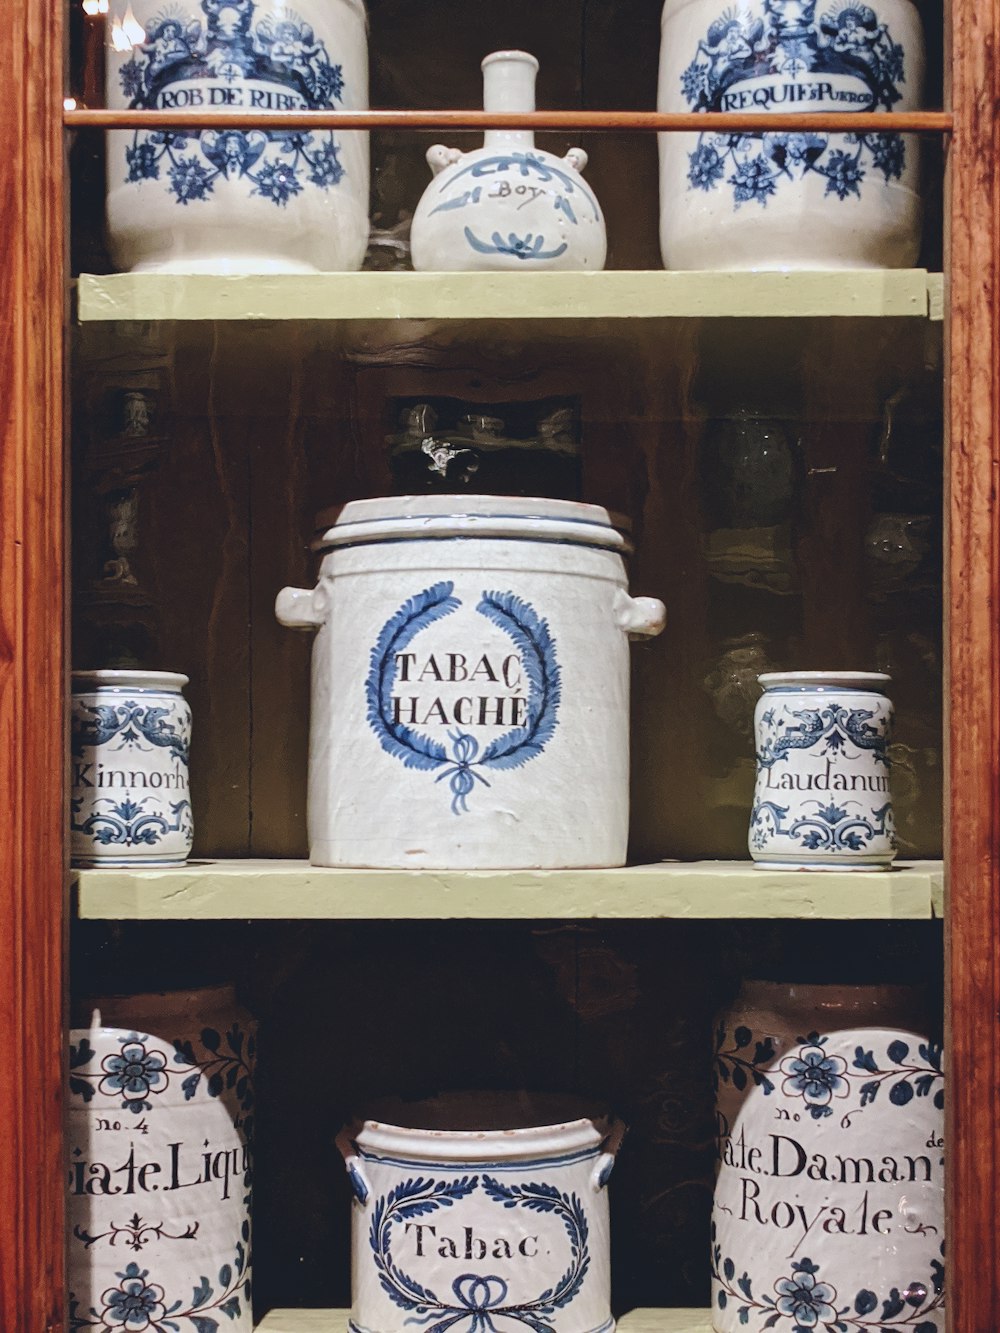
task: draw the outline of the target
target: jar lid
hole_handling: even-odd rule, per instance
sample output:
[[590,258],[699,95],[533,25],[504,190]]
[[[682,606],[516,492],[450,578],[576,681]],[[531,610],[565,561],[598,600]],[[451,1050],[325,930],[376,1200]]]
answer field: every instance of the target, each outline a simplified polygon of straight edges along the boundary
[[553,499],[479,495],[429,495],[380,498],[350,502],[342,507],[320,511],[316,525],[323,530],[313,543],[313,549],[322,552],[338,547],[402,540],[439,540],[453,538],[510,538],[596,547],[627,553],[633,548],[622,530],[628,528],[627,520],[597,505]]
[[72,688],[74,692],[84,692],[95,689],[119,689],[129,692],[140,690],[154,690],[162,692],[180,692],[189,682],[189,677],[179,673],[163,671],[148,671],[136,669],[102,669],[98,670],[72,672]]
[[820,688],[870,690],[878,692],[880,688],[891,683],[891,676],[885,673],[869,672],[790,671],[764,673],[757,677],[759,683],[767,689],[778,688]]
[[511,1158],[593,1151],[603,1143],[611,1129],[611,1118],[606,1109],[572,1097],[518,1093],[454,1092],[415,1102],[393,1099],[371,1106],[368,1114],[354,1124],[350,1135],[363,1151],[418,1159],[445,1156],[460,1161],[491,1160],[498,1155]]

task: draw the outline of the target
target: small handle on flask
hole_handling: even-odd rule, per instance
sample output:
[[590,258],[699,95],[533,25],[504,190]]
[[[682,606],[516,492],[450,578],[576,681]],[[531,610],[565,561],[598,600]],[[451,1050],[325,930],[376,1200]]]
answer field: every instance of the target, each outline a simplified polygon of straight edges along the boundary
[[619,1119],[615,1119],[601,1146],[602,1150],[596,1161],[590,1177],[591,1188],[597,1194],[607,1186],[619,1151],[627,1131],[627,1126]]
[[461,150],[447,147],[441,144],[435,144],[428,149],[426,155],[427,163],[435,177],[448,167],[457,163],[464,155]]
[[632,639],[650,638],[657,636],[664,630],[666,622],[666,609],[662,601],[658,599],[645,597],[634,598],[621,589],[617,589],[615,595],[613,610],[614,624]]
[[343,1158],[353,1194],[361,1207],[366,1207],[371,1196],[371,1187],[363,1169],[361,1159],[356,1150],[356,1146],[349,1131],[346,1127],[336,1136],[335,1143]]

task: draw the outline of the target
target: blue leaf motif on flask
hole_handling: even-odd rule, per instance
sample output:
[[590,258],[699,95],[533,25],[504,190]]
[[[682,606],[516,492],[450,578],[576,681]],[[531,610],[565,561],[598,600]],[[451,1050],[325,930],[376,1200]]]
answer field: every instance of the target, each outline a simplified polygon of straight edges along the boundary
[[475,610],[502,630],[515,646],[528,687],[524,721],[482,747],[478,738],[461,728],[447,731],[451,752],[440,742],[402,721],[394,692],[403,652],[424,629],[460,609],[452,581],[442,581],[408,599],[385,623],[370,654],[370,664],[365,686],[368,723],[384,751],[408,768],[437,772],[435,782],[449,782],[452,814],[468,813],[468,800],[478,783],[491,786],[482,770],[507,771],[518,768],[541,755],[556,731],[561,693],[561,671],[549,625],[528,602],[509,592],[485,591]]

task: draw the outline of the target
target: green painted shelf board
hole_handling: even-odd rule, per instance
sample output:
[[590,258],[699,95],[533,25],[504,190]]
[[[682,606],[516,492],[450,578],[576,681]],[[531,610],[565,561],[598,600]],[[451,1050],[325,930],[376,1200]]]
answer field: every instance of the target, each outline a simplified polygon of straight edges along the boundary
[[391,272],[217,276],[149,273],[80,276],[77,282],[77,318],[81,323],[128,321],[272,321],[415,320],[772,317],[849,317],[944,318],[943,277],[923,270],[872,270],[809,272],[696,272],[634,271],[452,274]]
[[[620,1317],[617,1322],[618,1333],[711,1333],[711,1318],[708,1309],[638,1309]],[[325,1310],[274,1310],[257,1326],[256,1333],[346,1333],[349,1313],[345,1310],[329,1309]]]
[[750,862],[669,862],[611,870],[503,871],[356,870],[315,868],[302,861],[220,860],[163,868],[82,870],[74,872],[80,918],[113,920],[464,919],[759,919],[920,920],[942,915],[943,873],[941,862],[906,862],[887,872],[809,872],[757,870]]

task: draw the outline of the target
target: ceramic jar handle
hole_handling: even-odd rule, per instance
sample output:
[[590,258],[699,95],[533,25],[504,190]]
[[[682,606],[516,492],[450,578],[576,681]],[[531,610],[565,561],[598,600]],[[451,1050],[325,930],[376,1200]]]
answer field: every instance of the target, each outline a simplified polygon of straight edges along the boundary
[[336,1137],[335,1143],[343,1158],[353,1194],[360,1205],[365,1208],[371,1196],[371,1187],[362,1167],[361,1159],[349,1132],[345,1127]]
[[452,148],[439,144],[434,144],[427,150],[426,159],[432,173],[436,176],[448,167],[459,162],[464,155],[462,150]]
[[596,1161],[590,1177],[591,1188],[597,1194],[607,1186],[619,1151],[628,1128],[622,1120],[615,1119],[602,1145],[602,1151]]
[[613,612],[615,625],[627,634],[630,639],[650,638],[659,635],[664,630],[666,622],[666,609],[663,603],[658,599],[644,597],[634,598],[619,588],[615,594]]
[[327,597],[320,587],[313,590],[285,587],[277,595],[275,605],[276,618],[285,627],[309,631],[319,629],[325,622],[328,609]]

